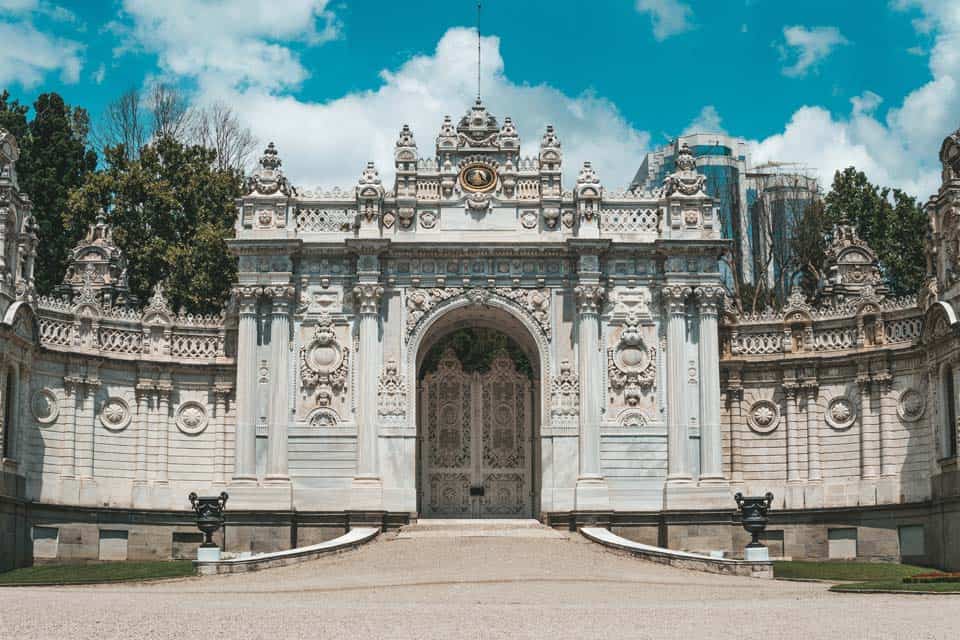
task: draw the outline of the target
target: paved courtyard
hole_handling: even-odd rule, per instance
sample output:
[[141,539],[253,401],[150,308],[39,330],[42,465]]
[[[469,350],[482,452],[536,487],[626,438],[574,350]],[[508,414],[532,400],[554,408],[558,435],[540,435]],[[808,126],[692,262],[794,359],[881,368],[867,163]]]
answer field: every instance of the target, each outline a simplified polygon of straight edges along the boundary
[[960,596],[860,596],[827,593],[825,585],[709,575],[661,566],[614,553],[578,537],[539,532],[498,533],[477,537],[442,531],[386,536],[357,550],[297,565],[250,574],[196,578],[150,584],[60,588],[0,588],[0,638],[229,638],[234,639],[304,637],[309,638],[658,638],[741,637],[764,638],[954,638],[960,622]]

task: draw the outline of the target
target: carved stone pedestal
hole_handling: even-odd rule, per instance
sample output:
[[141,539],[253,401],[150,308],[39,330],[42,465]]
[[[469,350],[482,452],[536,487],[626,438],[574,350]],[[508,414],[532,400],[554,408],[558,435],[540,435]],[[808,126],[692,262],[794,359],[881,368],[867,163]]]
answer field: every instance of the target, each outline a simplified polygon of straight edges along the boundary
[[608,511],[610,507],[609,487],[605,478],[601,476],[585,476],[578,477],[576,486],[575,497],[575,507],[577,511]]
[[379,511],[383,510],[383,488],[381,478],[373,476],[358,476],[353,479],[351,486],[350,499],[350,511]]

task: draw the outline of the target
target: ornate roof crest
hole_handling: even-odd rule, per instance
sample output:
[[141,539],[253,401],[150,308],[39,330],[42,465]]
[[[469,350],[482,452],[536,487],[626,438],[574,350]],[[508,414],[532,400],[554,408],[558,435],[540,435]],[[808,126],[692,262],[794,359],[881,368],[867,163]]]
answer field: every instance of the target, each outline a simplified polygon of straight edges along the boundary
[[247,194],[271,195],[279,192],[287,196],[295,194],[295,190],[290,186],[280,167],[282,163],[274,143],[270,141],[259,161],[259,168],[247,180]]
[[416,144],[413,133],[408,124],[403,124],[396,143],[396,148],[407,147],[416,147]]
[[676,156],[676,171],[664,178],[664,191],[666,196],[670,196],[676,193],[687,196],[693,196],[704,195],[704,189],[706,177],[696,171],[696,160],[686,143],[681,143]]
[[553,125],[548,124],[542,137],[540,145],[541,149],[550,148],[559,149],[561,146],[560,140],[557,136]]
[[457,127],[457,131],[461,136],[461,141],[467,146],[492,146],[496,143],[495,139],[499,132],[499,126],[495,116],[489,113],[478,96],[473,106],[461,119]]

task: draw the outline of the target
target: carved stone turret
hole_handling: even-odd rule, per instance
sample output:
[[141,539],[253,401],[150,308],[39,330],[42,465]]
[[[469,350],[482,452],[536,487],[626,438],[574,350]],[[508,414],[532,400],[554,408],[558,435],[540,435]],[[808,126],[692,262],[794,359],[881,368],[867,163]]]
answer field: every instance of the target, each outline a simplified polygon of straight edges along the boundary
[[832,244],[827,249],[826,274],[822,289],[822,295],[826,298],[834,298],[840,301],[860,297],[869,291],[871,295],[885,295],[888,290],[882,279],[877,255],[869,245],[859,237],[855,227],[844,222],[834,227]]
[[120,248],[114,243],[112,227],[107,221],[106,214],[102,209],[85,236],[72,250],[69,263],[62,284],[55,289],[55,295],[73,300],[83,293],[88,298],[96,298],[105,306],[134,307],[139,301],[130,293],[127,270],[127,261]]

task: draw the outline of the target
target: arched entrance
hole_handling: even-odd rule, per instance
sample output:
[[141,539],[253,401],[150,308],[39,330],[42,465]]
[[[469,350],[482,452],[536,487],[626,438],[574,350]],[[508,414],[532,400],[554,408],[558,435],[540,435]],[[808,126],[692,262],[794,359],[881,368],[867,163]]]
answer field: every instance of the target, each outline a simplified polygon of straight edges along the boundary
[[540,354],[530,332],[516,317],[501,309],[480,305],[470,305],[451,309],[433,323],[424,336],[416,356],[417,386],[417,480],[419,517],[470,518],[527,518],[539,513],[539,488]]

